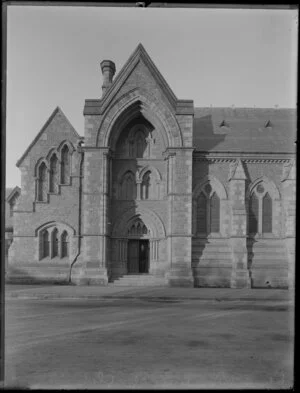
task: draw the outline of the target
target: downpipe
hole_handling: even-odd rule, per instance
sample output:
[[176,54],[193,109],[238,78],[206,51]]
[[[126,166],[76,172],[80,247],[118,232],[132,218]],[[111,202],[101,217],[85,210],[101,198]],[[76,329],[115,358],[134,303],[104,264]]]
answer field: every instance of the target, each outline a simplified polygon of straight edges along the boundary
[[84,157],[84,153],[82,147],[84,143],[84,139],[80,139],[78,143],[77,148],[78,153],[80,153],[81,157],[80,156],[79,177],[79,182],[78,195],[79,205],[78,226],[78,248],[77,253],[75,257],[70,266],[69,273],[68,283],[71,284],[71,277],[73,265],[75,264],[78,258],[81,253],[81,224],[82,204],[82,180],[83,176],[82,173]]

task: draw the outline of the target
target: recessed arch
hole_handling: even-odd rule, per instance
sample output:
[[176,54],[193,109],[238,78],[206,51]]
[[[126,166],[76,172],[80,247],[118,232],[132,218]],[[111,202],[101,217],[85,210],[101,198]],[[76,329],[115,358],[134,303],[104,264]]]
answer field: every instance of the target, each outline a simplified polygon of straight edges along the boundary
[[258,178],[251,183],[247,189],[246,194],[246,199],[247,201],[255,188],[257,186],[261,183],[263,183],[270,195],[273,200],[280,200],[281,198],[280,192],[274,182],[265,176],[263,176]]
[[66,230],[67,230],[69,234],[76,235],[76,231],[73,227],[66,223],[62,221],[49,221],[43,224],[42,224],[35,229],[35,236],[38,236],[39,233],[45,229],[50,229],[50,228],[55,226],[61,230],[61,231]]
[[60,151],[65,147],[63,146],[67,146],[69,149],[70,154],[72,154],[75,150],[75,148],[73,144],[68,140],[63,140],[59,145],[57,149],[58,152],[62,152]]
[[202,192],[207,184],[210,184],[213,190],[217,192],[219,198],[223,200],[227,200],[228,198],[227,192],[225,187],[221,181],[215,177],[210,175],[206,175],[201,181],[201,182],[196,185],[193,192],[193,199],[197,199],[198,195]]
[[51,148],[47,154],[46,157],[47,161],[49,161],[50,163],[50,161],[54,154],[55,155],[58,157],[59,157],[59,153],[57,149],[55,148]]
[[112,237],[126,237],[128,228],[134,220],[139,219],[143,222],[150,231],[149,236],[152,238],[165,238],[166,234],[165,228],[163,223],[159,216],[151,210],[144,208],[135,208],[135,207],[126,211],[115,223],[112,230]]
[[126,93],[109,108],[101,122],[96,139],[96,146],[109,146],[114,150],[116,143],[120,133],[120,126],[124,126],[138,115],[142,114],[156,129],[158,129],[162,136],[166,147],[178,147],[183,146],[181,131],[176,119],[171,110],[164,106],[164,113],[162,113],[158,100],[148,92],[140,88],[138,89],[134,89]]
[[125,174],[125,173],[129,171],[133,173],[136,180],[138,180],[138,171],[136,165],[136,163],[130,162],[128,162],[125,167],[121,168],[117,176],[117,183],[120,184]]
[[145,173],[149,171],[154,174],[155,177],[157,181],[161,181],[162,179],[162,177],[158,169],[151,165],[147,165],[141,169],[140,170],[138,173],[138,175],[137,179],[140,181],[142,181],[143,177],[145,174]]
[[42,164],[46,164],[45,165],[48,171],[49,169],[49,164],[47,160],[43,157],[42,157],[38,159],[35,165],[34,170],[34,177],[37,177],[38,176],[39,168]]

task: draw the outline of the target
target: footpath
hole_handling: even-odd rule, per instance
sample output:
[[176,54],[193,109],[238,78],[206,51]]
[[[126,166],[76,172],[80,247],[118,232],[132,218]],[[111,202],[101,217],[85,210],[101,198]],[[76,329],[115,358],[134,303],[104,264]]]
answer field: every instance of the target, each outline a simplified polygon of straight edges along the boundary
[[294,299],[294,290],[280,289],[260,289],[256,288],[248,289],[216,288],[191,288],[157,287],[122,287],[111,284],[105,287],[101,286],[86,286],[64,285],[21,285],[5,284],[5,299],[36,299],[40,300],[45,299],[106,299],[163,299],[202,300],[227,301],[280,301],[289,302],[293,303]]

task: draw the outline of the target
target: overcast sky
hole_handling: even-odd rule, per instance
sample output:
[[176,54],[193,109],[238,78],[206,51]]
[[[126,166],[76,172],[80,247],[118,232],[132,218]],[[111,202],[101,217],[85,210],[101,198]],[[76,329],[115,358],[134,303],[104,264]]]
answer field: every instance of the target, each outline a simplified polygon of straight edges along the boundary
[[6,187],[20,186],[20,173],[15,164],[56,107],[60,106],[79,134],[84,135],[83,105],[86,98],[101,98],[102,76],[99,63],[104,59],[114,60],[118,72],[137,46],[140,41],[179,99],[193,99],[196,106],[276,107],[296,107],[297,67],[297,46],[298,22],[296,10],[196,9],[97,7],[8,6],[7,35],[7,80]]

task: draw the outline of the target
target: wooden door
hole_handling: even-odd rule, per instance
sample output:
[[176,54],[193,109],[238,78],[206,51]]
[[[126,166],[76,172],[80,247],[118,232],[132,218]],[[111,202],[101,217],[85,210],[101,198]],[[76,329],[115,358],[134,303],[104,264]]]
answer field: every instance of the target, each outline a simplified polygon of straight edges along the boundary
[[139,243],[139,272],[142,273],[148,273],[149,267],[148,260],[149,262],[148,254],[149,256],[149,241],[147,240],[140,240]]
[[139,273],[139,240],[129,240],[128,243],[128,274],[133,273]]

